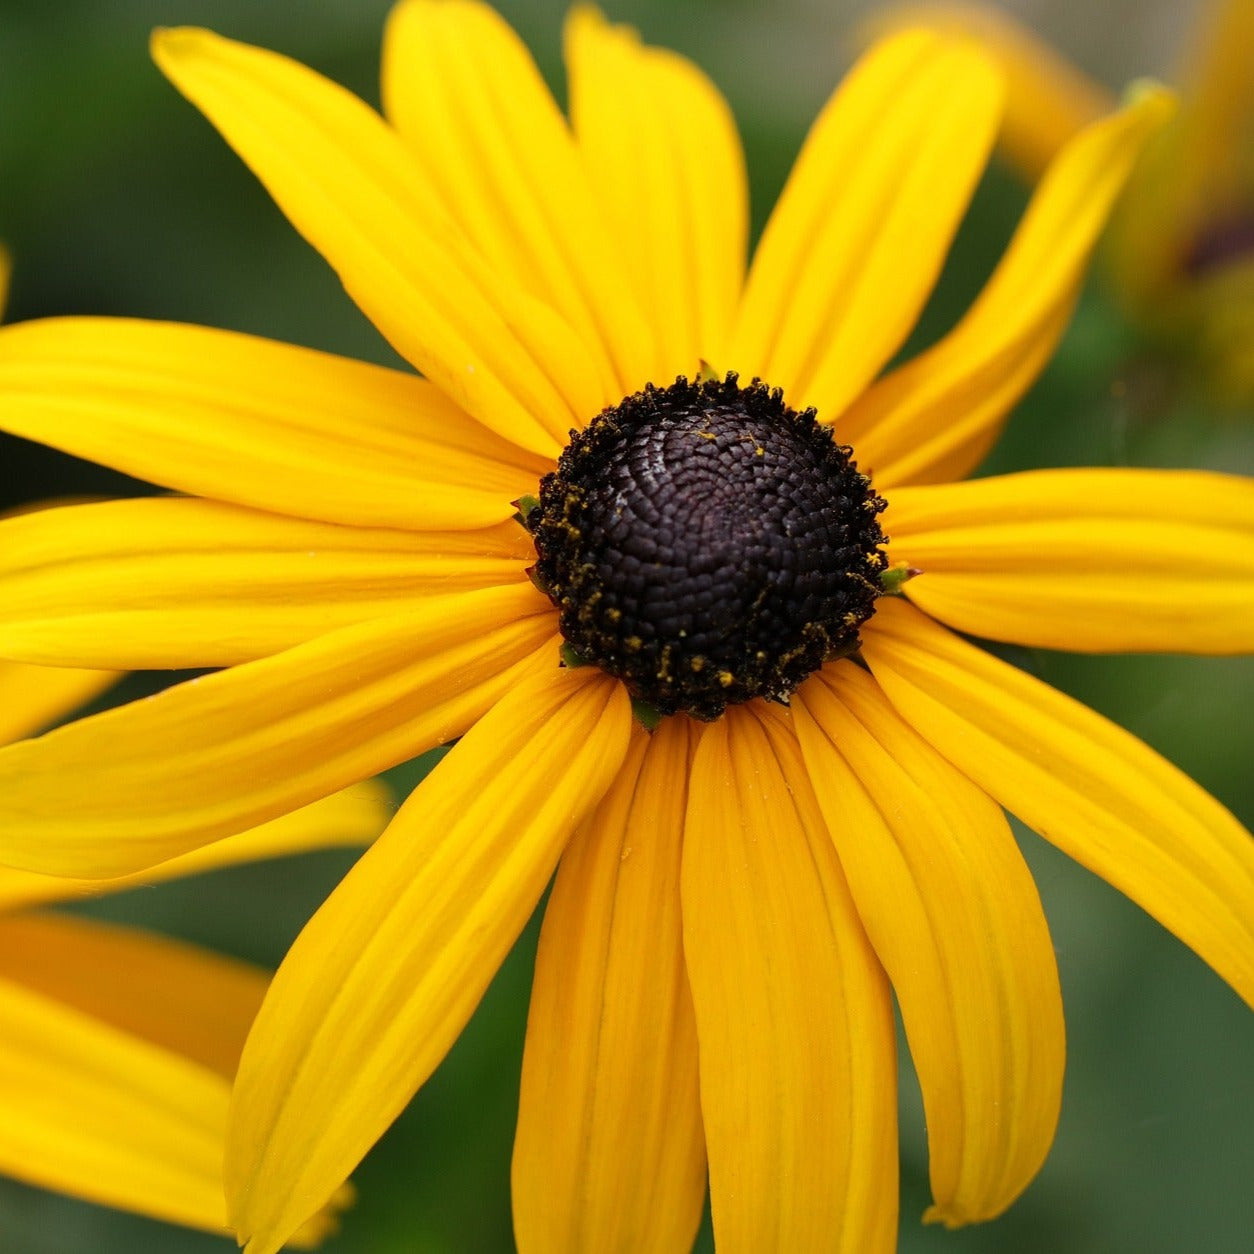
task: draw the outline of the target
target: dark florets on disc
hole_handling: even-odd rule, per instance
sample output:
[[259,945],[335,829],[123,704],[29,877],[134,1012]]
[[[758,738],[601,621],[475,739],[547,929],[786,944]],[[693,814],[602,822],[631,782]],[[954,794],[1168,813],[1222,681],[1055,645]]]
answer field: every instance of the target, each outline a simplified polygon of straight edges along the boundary
[[652,386],[605,411],[572,439],[526,517],[538,551],[534,577],[559,609],[561,630],[577,657],[623,680],[632,695],[664,715],[681,711],[709,721],[730,705],[759,696],[783,702],[824,661],[856,650],[860,625],[872,614],[885,561],[877,516],[886,504],[811,410],[799,413],[786,406],[781,393],[756,381],[742,388],[733,373],[725,379]]

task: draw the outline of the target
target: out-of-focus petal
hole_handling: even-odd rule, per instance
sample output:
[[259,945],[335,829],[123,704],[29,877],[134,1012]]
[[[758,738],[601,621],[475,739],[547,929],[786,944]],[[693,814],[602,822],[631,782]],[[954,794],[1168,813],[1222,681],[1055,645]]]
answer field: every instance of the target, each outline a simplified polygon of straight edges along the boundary
[[0,980],[10,981],[213,1070],[229,1080],[233,1078],[244,1042],[269,983],[269,973],[247,964],[180,941],[123,926],[67,915],[24,912],[0,916]]
[[99,896],[235,865],[325,848],[367,844],[381,832],[396,809],[391,791],[381,782],[367,780],[246,831],[222,839],[139,872],[114,878],[86,879],[49,875],[0,867],[0,910]]
[[1076,133],[1116,107],[1110,91],[1080,71],[1032,31],[1001,10],[984,4],[947,2],[894,4],[874,11],[863,27],[869,37],[895,29],[920,26],[948,34],[973,37],[998,60],[1006,81],[1006,103],[998,147],[1025,178],[1035,183],[1057,153]]
[[21,986],[0,979],[0,1158],[0,1171],[27,1182],[168,1221],[216,1231],[226,1230],[221,1161],[229,1095],[229,1081],[204,1067]]
[[272,1254],[335,1190],[437,1065],[466,1022],[543,892],[565,842],[609,787],[626,753],[631,723],[630,704],[623,686],[591,669],[552,673],[516,687],[476,725],[417,789],[388,832],[362,859],[303,930],[278,973],[241,1060],[228,1143],[227,1191],[233,1223],[250,1254]]

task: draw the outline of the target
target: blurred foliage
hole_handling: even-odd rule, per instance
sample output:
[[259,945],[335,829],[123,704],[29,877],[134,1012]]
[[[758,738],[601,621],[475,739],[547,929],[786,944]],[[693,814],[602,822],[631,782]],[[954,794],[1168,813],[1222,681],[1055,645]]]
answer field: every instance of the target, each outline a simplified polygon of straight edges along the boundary
[[[70,0],[48,6],[0,0],[0,231],[17,261],[9,317],[94,313],[179,319],[239,329],[384,362],[395,358],[210,127],[168,86],[146,58],[146,34],[155,24],[198,23],[291,53],[376,102],[377,47],[388,0],[299,0],[262,4],[238,0]],[[1003,1220],[953,1234],[918,1224],[929,1196],[918,1090],[902,1049],[902,1252],[964,1254],[1126,1251],[1245,1254],[1254,1233],[1254,1019],[1200,962],[1123,898],[1030,834],[1021,833],[1045,901],[1061,968],[1069,1031],[1068,1081],[1058,1142],[1040,1178]],[[537,923],[531,924],[451,1056],[355,1175],[361,1197],[327,1254],[490,1254],[511,1249],[508,1190],[510,1145]],[[1101,298],[1100,283],[1086,297],[1056,360],[1018,411],[986,470],[1088,463],[1254,469],[1254,414],[1216,414],[1175,363],[1152,359]],[[746,138],[758,227],[782,183],[809,119],[838,74],[843,13],[835,6],[621,0],[609,12],[701,61],[730,96]],[[1250,718],[1254,663],[1250,659],[1092,658],[1013,649],[1012,660],[1123,723],[1167,754],[1249,822],[1254,819]],[[352,858],[326,853],[139,891],[89,907],[94,914],[142,923],[272,965]],[[0,1181],[0,1247],[15,1254],[73,1254],[156,1248],[174,1254],[225,1254],[229,1242],[169,1228]],[[991,268],[1024,205],[1024,193],[994,169],[985,180],[913,346],[929,341],[951,324]],[[10,439],[0,445],[0,505],[64,494],[144,491],[121,477]],[[502,4],[560,88],[560,0]],[[426,761],[393,772],[402,790],[421,777]],[[137,676],[122,695],[147,692],[167,677]]]

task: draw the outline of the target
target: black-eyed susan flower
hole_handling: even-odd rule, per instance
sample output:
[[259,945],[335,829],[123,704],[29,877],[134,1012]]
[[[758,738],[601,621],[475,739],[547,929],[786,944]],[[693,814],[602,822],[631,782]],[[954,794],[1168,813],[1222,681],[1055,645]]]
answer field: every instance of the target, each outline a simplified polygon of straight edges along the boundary
[[[1178,73],[1182,102],[1177,118],[1148,149],[1109,231],[1108,266],[1123,307],[1142,327],[1195,353],[1216,389],[1240,401],[1254,399],[1254,72],[1254,6],[1247,0],[1211,0],[1191,36],[1189,50]],[[961,31],[978,38],[1001,63],[1009,86],[1001,142],[1009,161],[1031,180],[1039,176],[1065,141],[1114,107],[1109,91],[1074,67],[1030,31],[999,10],[973,3],[906,4],[878,16],[874,27],[923,23],[950,32]]]
[[[332,844],[365,842],[379,832],[387,813],[385,789],[364,783],[272,822],[128,878],[77,880],[0,868],[0,1162],[0,1173],[32,1184],[161,1220],[224,1233],[228,1230],[222,1171],[231,1083],[246,1035],[264,996],[270,976],[253,966],[153,933],[58,912],[47,907],[216,867]],[[0,744],[30,734],[100,693],[116,676],[109,672],[47,668],[0,662]],[[294,1244],[315,1245],[335,1224],[335,1212],[348,1198],[340,1191],[292,1236]]]
[[1254,844],[1232,816],[1135,738],[956,634],[1080,649],[1248,650],[1252,642],[1254,487],[1231,477],[1144,471],[1050,471],[963,483],[1062,334],[1090,249],[1140,150],[1171,112],[1164,93],[1149,88],[1062,148],[989,285],[954,331],[913,361],[887,369],[927,297],[997,132],[1002,90],[996,67],[970,42],[914,30],[880,43],[855,68],[817,120],[745,275],[746,183],[736,131],[722,98],[693,66],[578,8],[567,26],[568,124],[514,33],[481,4],[404,0],[387,28],[383,120],[353,96],[284,58],[191,29],[157,36],[158,63],[223,133],[421,378],[220,331],[119,321],[57,320],[0,332],[0,423],[188,495],[74,508],[6,524],[0,655],[60,665],[211,666],[218,672],[0,754],[0,857],[41,872],[110,875],[219,839],[439,743],[461,738],[312,920],[278,973],[241,1059],[226,1164],[232,1221],[252,1254],[268,1254],[330,1195],[445,1055],[552,877],[532,994],[513,1169],[515,1229],[520,1250],[684,1250],[693,1240],[708,1182],[720,1250],[891,1250],[897,1226],[894,989],[925,1098],[936,1218],[952,1224],[997,1215],[1027,1185],[1048,1150],[1058,1113],[1064,1038],[1056,969],[1040,904],[1002,805],[1129,894],[1254,1002]]

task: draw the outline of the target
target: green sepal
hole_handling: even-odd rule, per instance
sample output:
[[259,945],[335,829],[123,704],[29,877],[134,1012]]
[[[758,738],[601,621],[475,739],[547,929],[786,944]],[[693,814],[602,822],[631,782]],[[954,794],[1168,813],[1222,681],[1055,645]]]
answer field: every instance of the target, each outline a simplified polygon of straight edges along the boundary
[[909,580],[922,572],[903,561],[895,564],[882,571],[880,575],[880,595],[900,595],[903,585]]
[[637,697],[631,697],[631,706],[633,714],[637,721],[650,733],[654,732],[660,724],[663,716],[653,705]]
[[531,494],[524,494],[513,503],[516,508],[514,520],[526,525],[530,514],[540,506],[539,498]]
[[577,669],[588,665],[587,661],[578,654],[567,642],[563,642],[559,651],[562,665],[570,669]]

